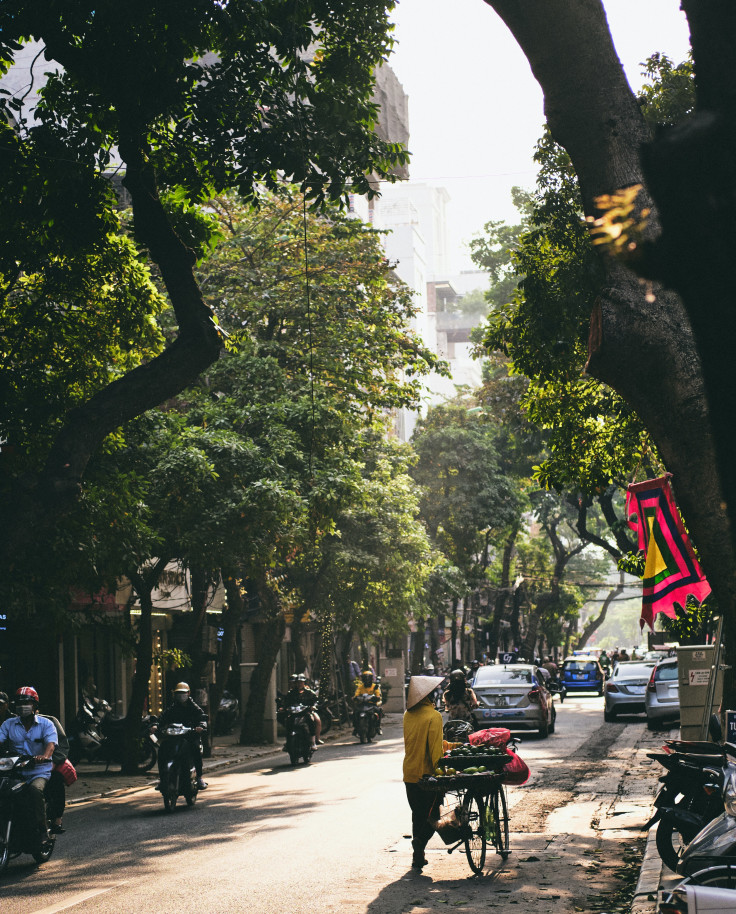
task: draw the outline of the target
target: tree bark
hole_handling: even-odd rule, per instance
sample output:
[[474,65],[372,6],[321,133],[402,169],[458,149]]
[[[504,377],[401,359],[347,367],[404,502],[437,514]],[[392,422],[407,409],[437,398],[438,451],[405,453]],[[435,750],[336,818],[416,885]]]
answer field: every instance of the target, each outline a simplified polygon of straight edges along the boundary
[[223,614],[223,633],[220,659],[216,668],[215,682],[211,691],[211,720],[213,727],[215,722],[220,701],[227,685],[236,647],[238,630],[243,615],[244,601],[241,593],[239,580],[235,569],[224,567],[221,572],[227,596],[227,607]]
[[[640,269],[665,281],[683,297],[653,284],[654,300],[650,300],[637,276],[622,263],[605,260],[607,281],[591,316],[588,373],[612,386],[631,404],[649,430],[673,479],[679,504],[724,617],[726,642],[732,668],[736,634],[733,611],[736,594],[736,478],[731,470],[734,448],[732,405],[736,397],[736,377],[730,369],[736,321],[731,267],[736,228],[734,141],[733,7],[724,0],[687,0],[682,4],[691,21],[699,97],[704,116],[660,136],[653,145],[613,46],[602,3],[593,0],[486,0],[508,25],[525,54],[545,96],[545,110],[553,137],[565,147],[579,177],[586,215],[596,215],[595,197],[645,181],[639,153],[646,147],[647,191],[639,197],[642,206],[653,207],[649,222],[650,249],[643,252]],[[729,700],[735,699],[733,676],[726,677]],[[654,242],[662,217],[663,237]]]
[[122,774],[139,774],[138,755],[138,743],[143,715],[148,695],[153,659],[152,610],[152,593],[169,559],[158,559],[152,567],[140,572],[130,572],[129,578],[139,598],[141,609],[138,626],[138,635],[136,649],[136,663],[123,733],[124,753],[122,764]]
[[259,582],[259,594],[264,613],[264,620],[253,625],[258,663],[251,676],[249,697],[244,711],[240,739],[240,745],[259,745],[265,743],[264,721],[268,689],[284,636],[286,627],[285,617],[278,599],[266,582]]

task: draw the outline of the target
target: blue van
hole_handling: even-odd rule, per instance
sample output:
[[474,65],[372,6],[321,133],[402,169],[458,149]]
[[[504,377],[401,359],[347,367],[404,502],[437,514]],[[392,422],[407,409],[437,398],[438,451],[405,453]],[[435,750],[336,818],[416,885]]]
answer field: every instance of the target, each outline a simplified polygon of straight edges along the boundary
[[572,691],[593,691],[602,696],[605,677],[603,670],[595,656],[575,655],[565,659],[562,666],[561,681],[568,693]]

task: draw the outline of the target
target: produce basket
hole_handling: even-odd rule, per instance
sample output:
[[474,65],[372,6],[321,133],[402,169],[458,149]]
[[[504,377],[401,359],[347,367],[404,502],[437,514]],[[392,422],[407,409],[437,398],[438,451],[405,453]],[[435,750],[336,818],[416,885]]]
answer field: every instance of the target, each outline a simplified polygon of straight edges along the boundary
[[463,771],[468,768],[484,766],[490,771],[495,772],[501,771],[510,759],[509,755],[505,753],[497,755],[484,754],[456,756],[445,756],[440,759],[438,767],[445,768],[450,767],[459,771]]
[[494,786],[501,778],[501,772],[488,771],[483,773],[469,774],[459,774],[450,776],[424,777],[417,782],[417,786],[423,790],[436,793],[444,793],[451,790],[462,789],[471,789],[479,795],[490,793]]

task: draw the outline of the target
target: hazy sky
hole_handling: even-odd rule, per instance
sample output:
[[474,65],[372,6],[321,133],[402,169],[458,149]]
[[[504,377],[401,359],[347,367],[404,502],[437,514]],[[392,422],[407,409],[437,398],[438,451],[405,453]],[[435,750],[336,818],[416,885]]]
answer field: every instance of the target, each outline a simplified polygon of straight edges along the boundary
[[[516,220],[509,192],[513,185],[533,187],[535,170],[530,156],[543,126],[542,95],[523,54],[501,20],[483,0],[400,0],[394,15],[398,45],[390,63],[409,96],[411,179],[445,186],[450,194],[450,236],[456,255],[455,269],[473,268],[462,245],[490,219]],[[687,23],[677,0],[604,0],[614,41],[633,89],[641,84],[640,63],[657,50],[665,53],[677,63],[685,58],[689,46]]]

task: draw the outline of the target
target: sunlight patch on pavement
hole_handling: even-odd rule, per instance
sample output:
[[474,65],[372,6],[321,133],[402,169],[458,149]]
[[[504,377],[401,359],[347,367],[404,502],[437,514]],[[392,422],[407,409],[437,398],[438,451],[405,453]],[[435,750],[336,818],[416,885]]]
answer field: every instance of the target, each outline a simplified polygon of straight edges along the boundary
[[102,888],[81,893],[65,901],[31,912],[31,914],[58,914],[58,913],[92,898],[108,892],[125,884],[126,880]]

